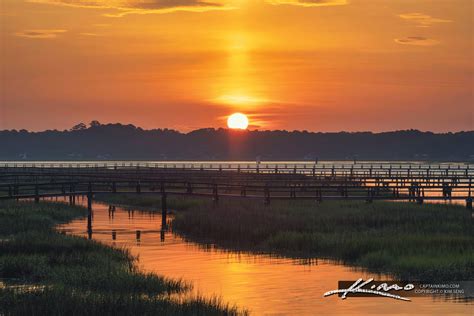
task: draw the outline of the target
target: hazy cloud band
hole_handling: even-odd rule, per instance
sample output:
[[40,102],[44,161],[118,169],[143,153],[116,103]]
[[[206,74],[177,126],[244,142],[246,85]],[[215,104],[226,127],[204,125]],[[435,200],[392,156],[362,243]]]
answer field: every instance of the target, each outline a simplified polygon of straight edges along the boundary
[[[236,8],[235,1],[227,0],[112,0],[108,1],[88,0],[28,0],[29,2],[87,8],[106,9],[116,10],[116,12],[103,14],[106,16],[113,17],[119,17],[130,14],[141,14],[164,13],[178,11],[205,12],[215,10],[228,10]],[[265,2],[274,5],[293,5],[305,7],[329,6],[338,5],[343,5],[348,4],[348,0],[265,0]]]

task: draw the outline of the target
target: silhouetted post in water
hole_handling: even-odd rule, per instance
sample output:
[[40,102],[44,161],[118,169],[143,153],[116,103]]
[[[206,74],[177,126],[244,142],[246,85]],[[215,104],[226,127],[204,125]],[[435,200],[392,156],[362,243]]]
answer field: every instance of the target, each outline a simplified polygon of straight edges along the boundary
[[[76,197],[75,193],[72,197],[73,206],[74,205],[76,205]],[[75,191],[75,187],[73,184],[73,188],[72,189],[74,193]]]
[[[75,195],[71,194],[69,196],[69,204],[70,206],[74,205],[74,196]],[[71,192],[69,193],[73,193],[74,192],[74,188],[73,185],[70,185],[69,191]]]
[[418,204],[422,205],[424,201],[423,197],[419,196],[417,199],[417,204]]
[[469,179],[469,186],[468,193],[468,197],[472,197],[471,194],[472,180],[473,179]]
[[162,230],[166,230],[167,228],[167,220],[166,215],[167,217],[167,197],[166,193],[162,193],[161,199],[162,217]]
[[116,238],[116,231],[114,230],[112,230],[112,240],[114,240],[115,242]]
[[87,196],[87,200],[88,216],[88,221],[87,226],[89,239],[92,239],[92,197],[93,199],[92,192],[92,187],[90,182],[89,185]]
[[142,231],[138,230],[136,232],[136,241],[139,242],[140,242],[141,236],[141,232]]

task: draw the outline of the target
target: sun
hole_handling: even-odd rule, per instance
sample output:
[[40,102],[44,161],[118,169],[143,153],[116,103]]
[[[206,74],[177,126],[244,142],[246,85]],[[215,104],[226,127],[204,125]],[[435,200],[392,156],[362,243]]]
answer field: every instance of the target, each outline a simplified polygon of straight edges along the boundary
[[230,129],[240,129],[244,130],[247,129],[249,122],[247,116],[241,113],[235,113],[231,115],[230,115],[227,120],[227,124]]

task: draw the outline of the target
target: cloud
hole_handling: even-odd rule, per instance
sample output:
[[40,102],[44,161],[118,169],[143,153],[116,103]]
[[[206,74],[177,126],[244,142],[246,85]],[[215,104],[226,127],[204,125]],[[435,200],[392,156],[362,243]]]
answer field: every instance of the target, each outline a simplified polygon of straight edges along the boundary
[[348,0],[267,0],[268,3],[276,5],[294,5],[306,7],[327,6],[341,5],[345,5],[348,4]]
[[80,33],[80,35],[85,36],[93,37],[102,36],[102,35],[94,33],[84,32],[82,33]]
[[104,16],[113,17],[121,17],[130,14],[141,14],[164,13],[178,11],[202,12],[214,10],[226,10],[234,8],[230,4],[230,0],[111,0],[107,1],[93,0],[28,0],[29,2],[68,6],[85,8],[106,9],[114,10],[114,12],[104,14]]
[[448,20],[437,18],[432,17],[432,16],[420,13],[407,13],[405,14],[400,14],[399,17],[405,20],[407,20],[417,24],[418,27],[430,27],[434,25],[434,24],[445,23],[449,23],[453,21],[449,20]]
[[394,41],[399,44],[406,45],[427,46],[433,46],[439,44],[439,41],[423,37],[417,36],[410,36],[412,37],[398,38],[394,40]]
[[56,38],[59,34],[67,32],[65,31],[67,30],[59,29],[35,29],[33,30],[26,30],[15,33],[16,36],[27,38],[40,39],[49,39]]
[[[110,0],[106,1],[102,0],[27,0],[28,2],[58,5],[84,8],[107,9],[114,11],[106,13],[103,16],[112,17],[121,17],[131,14],[141,14],[164,13],[179,11],[202,12],[218,10],[225,10],[236,9],[235,0]],[[267,3],[274,5],[293,5],[305,7],[330,6],[348,4],[349,0],[263,0]]]

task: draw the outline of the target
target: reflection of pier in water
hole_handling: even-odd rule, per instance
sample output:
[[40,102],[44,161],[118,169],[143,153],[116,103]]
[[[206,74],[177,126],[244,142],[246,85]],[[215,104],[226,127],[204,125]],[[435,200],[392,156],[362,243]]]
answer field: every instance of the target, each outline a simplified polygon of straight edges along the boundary
[[[83,232],[91,241],[96,235],[109,236],[111,241],[117,241],[119,237],[127,236],[127,241],[134,241],[139,246],[144,236],[160,233],[160,242],[165,242],[166,233],[170,232],[168,220],[161,220],[160,229],[140,229],[132,228],[128,229],[124,228],[114,229],[107,228],[109,229],[94,228],[94,215],[95,211],[93,205],[91,206],[91,211],[88,212],[87,221],[85,221],[85,229]],[[144,214],[149,214],[151,219],[157,217],[160,221],[159,217],[163,218],[160,211],[159,213],[141,210],[129,209],[121,208],[121,212],[126,212],[129,220],[133,220],[137,213]],[[117,206],[113,205],[108,205],[108,216],[110,223],[114,222]],[[70,229],[66,229],[60,225],[59,227],[59,231],[65,233],[71,233]],[[62,198],[50,198],[49,200],[57,202],[66,202],[66,199],[61,199]],[[87,204],[84,198],[79,198],[77,201],[79,205],[83,205]],[[102,205],[101,203],[95,205]]]
[[[133,231],[127,230],[119,230],[115,229],[111,230],[93,230],[93,217],[94,211],[92,207],[92,212],[89,212],[87,220],[87,233],[88,239],[92,239],[94,234],[110,235],[113,241],[117,240],[117,233],[121,236],[134,236],[134,239],[138,246],[142,240],[142,236],[151,233],[160,233],[160,241],[163,242],[165,241],[165,234],[168,230],[169,226],[165,218],[161,222],[161,229],[157,230],[137,230]],[[116,209],[116,205],[109,205],[108,210],[108,214],[109,220],[113,220],[115,215]],[[132,209],[127,210],[129,220],[133,218],[135,214],[136,210]],[[154,216],[154,212],[148,212],[153,216]]]

